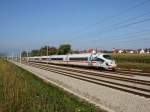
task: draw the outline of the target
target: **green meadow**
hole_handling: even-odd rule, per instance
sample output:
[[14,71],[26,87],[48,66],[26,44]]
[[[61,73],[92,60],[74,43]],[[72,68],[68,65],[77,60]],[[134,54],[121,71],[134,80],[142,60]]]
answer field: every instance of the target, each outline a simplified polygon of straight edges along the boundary
[[144,71],[145,72],[150,72],[150,54],[112,54],[112,55],[116,61],[118,65],[118,67],[122,68],[133,69],[139,69]]

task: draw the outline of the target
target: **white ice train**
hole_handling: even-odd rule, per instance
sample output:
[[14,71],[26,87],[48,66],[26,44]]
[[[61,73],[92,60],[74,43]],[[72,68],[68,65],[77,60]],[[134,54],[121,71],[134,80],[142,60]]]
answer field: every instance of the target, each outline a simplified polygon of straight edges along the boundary
[[109,55],[101,53],[91,53],[93,54],[89,53],[85,53],[83,54],[73,54],[63,55],[59,55],[43,56],[29,57],[28,60],[30,62],[42,62],[46,63],[61,64],[67,65],[84,66],[90,66],[94,67],[108,69],[106,70],[113,69],[113,71],[116,67],[116,64],[114,59]]

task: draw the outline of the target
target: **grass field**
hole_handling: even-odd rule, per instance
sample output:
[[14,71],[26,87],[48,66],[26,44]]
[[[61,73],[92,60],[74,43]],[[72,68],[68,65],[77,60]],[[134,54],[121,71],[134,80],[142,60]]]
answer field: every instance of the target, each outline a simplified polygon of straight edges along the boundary
[[0,112],[105,112],[88,103],[64,91],[59,88],[55,87],[54,85],[48,84],[42,81],[42,80],[35,76],[31,73],[20,68],[6,61],[0,60]]
[[118,67],[130,69],[139,69],[144,71],[145,72],[150,72],[150,54],[113,54],[113,56],[116,61],[118,65]]

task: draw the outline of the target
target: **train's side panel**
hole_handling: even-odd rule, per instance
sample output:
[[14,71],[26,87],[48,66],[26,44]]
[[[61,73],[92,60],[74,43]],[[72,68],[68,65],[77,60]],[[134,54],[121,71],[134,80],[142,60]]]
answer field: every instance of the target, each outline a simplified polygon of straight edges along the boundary
[[53,60],[49,61],[49,63],[58,64],[68,64],[67,61],[51,61]]
[[61,64],[67,64],[67,60],[66,62],[67,58],[66,60],[67,56],[68,55],[52,55],[51,57],[50,55],[51,61],[48,63]]
[[85,54],[74,54],[68,55],[68,64],[72,65],[85,66],[89,66],[89,60],[88,60],[91,54],[87,53]]
[[[83,54],[75,54],[63,55],[59,55],[45,56],[29,57],[29,61],[40,62],[48,63],[59,64],[73,65],[82,66],[89,66],[102,67],[106,69],[111,68],[111,66],[114,68],[111,64],[110,66],[107,64],[111,63],[110,64],[115,60],[108,60],[103,57],[104,54],[92,54],[87,53]],[[97,60],[98,59],[100,60]],[[104,61],[101,61],[102,60]]]
[[86,61],[70,61],[66,64],[75,65],[88,66],[88,62]]

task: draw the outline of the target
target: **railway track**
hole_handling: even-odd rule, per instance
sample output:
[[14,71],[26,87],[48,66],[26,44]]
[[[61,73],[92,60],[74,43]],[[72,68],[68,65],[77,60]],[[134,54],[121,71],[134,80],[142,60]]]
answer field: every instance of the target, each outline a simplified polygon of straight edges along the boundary
[[[87,67],[83,66],[82,69],[86,69],[87,71],[87,69],[100,72],[100,71],[105,73],[113,73],[121,75],[133,76],[137,75],[135,76],[143,76],[150,77],[150,73],[144,73],[143,71],[131,70],[127,69],[123,69],[117,68],[116,71],[110,71],[102,70],[104,69],[99,70],[99,68],[91,67]],[[72,65],[58,64],[50,63],[51,65],[55,65],[64,66],[71,67],[69,66],[76,68],[80,68],[81,70],[81,67],[79,66]],[[37,62],[40,63],[44,63],[42,62]]]
[[127,92],[133,94],[141,96],[148,98],[150,98],[150,81],[141,80],[137,79],[133,79],[128,77],[122,76],[113,76],[113,73],[112,75],[107,73],[108,74],[99,73],[91,71],[85,70],[81,69],[83,70],[72,68],[59,66],[47,64],[41,63],[32,63],[34,62],[30,63],[29,62],[30,66],[33,66],[42,69],[57,73],[59,73],[59,74],[74,78],[81,80],[90,82],[96,84],[106,86],[110,88],[116,89],[118,90]]
[[[78,66],[78,68],[67,67],[54,65],[42,63],[37,63],[35,64],[40,64],[41,66],[41,64],[46,66],[55,68],[58,69],[56,68],[60,69],[61,67],[61,69],[70,70],[74,72],[82,73],[86,74],[87,73],[91,75],[101,77],[101,76],[107,78],[111,78],[112,79],[126,81],[135,83],[146,84],[149,86],[150,86],[150,80],[148,81],[137,79],[130,77],[131,75],[122,75],[119,74],[115,75],[117,73],[115,72],[107,72],[103,71],[105,72],[101,71],[103,72],[97,71],[93,71],[89,70],[91,71],[85,69],[81,69],[80,67],[80,70]],[[30,64],[32,64],[31,62]],[[109,74],[111,73],[111,75]],[[130,76],[128,77],[126,76]]]
[[118,68],[116,72],[119,73],[129,73],[134,75],[145,76],[150,77],[150,73],[144,73],[143,71],[139,71],[129,70],[119,69]]

